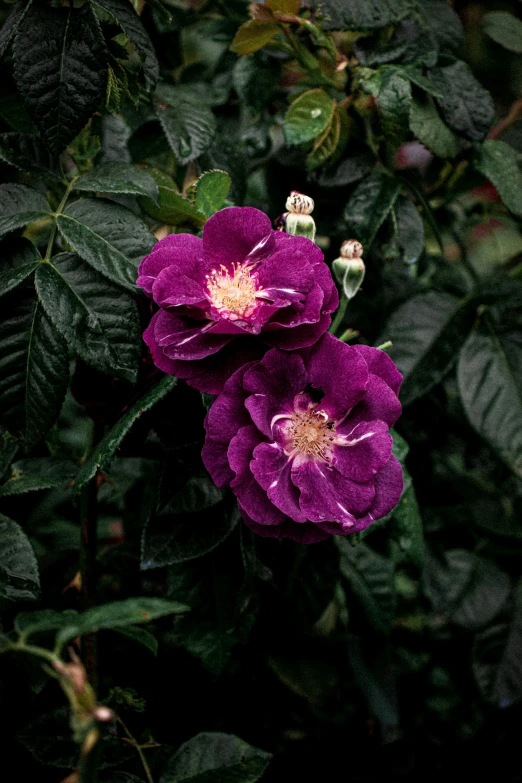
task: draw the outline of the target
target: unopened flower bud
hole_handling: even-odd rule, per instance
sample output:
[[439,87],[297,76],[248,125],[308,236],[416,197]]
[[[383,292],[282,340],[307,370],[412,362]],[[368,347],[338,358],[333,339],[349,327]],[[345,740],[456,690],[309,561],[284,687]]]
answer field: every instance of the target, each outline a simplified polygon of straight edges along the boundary
[[314,208],[314,201],[309,197],[296,191],[292,191],[286,202],[286,208],[288,211],[285,216],[285,229],[288,234],[303,236],[314,241],[316,228],[314,220],[311,215]]
[[353,298],[359,289],[363,281],[365,274],[365,265],[362,259],[363,247],[357,240],[346,240],[342,245],[340,253],[340,257],[333,262],[332,267],[335,276],[338,282],[342,285],[344,296],[349,300]]

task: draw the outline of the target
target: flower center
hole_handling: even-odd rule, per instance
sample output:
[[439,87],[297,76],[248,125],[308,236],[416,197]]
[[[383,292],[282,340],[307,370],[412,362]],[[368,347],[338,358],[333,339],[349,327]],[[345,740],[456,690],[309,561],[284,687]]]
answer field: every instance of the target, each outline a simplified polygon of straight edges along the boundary
[[256,295],[260,289],[257,288],[255,277],[237,262],[234,266],[231,274],[223,264],[219,269],[214,269],[207,277],[207,289],[212,306],[218,311],[220,316],[232,320],[238,320],[249,318],[255,311],[257,306]]
[[294,413],[287,431],[294,450],[303,455],[310,456],[323,461],[328,461],[331,451],[331,444],[335,436],[335,424],[329,421],[326,412],[322,410],[317,411],[314,407],[310,407],[307,411]]

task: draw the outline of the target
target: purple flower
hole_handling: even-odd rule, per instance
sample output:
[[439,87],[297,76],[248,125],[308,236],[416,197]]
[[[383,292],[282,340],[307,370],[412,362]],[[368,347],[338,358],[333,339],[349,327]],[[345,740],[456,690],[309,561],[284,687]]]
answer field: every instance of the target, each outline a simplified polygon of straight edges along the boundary
[[268,345],[288,350],[311,346],[327,330],[331,320],[330,314],[338,305],[337,291],[321,251],[309,239],[274,231],[267,215],[254,208],[230,207],[217,213],[205,223],[202,239],[189,234],[171,235],[160,241],[140,265],[138,283],[160,307],[143,335],[156,365],[165,372],[184,379],[201,391],[220,393],[225,380],[246,361],[262,356]]
[[401,465],[392,454],[392,439],[388,431],[400,414],[401,408],[397,396],[402,378],[391,359],[383,351],[365,346],[348,346],[327,333],[312,347],[288,353],[273,348],[259,361],[251,362],[234,373],[211,408],[205,422],[207,434],[203,452],[203,460],[217,486],[232,488],[238,499],[241,512],[247,525],[262,536],[286,537],[306,543],[320,541],[332,535],[346,535],[364,529],[375,520],[387,514],[398,502],[403,486]]

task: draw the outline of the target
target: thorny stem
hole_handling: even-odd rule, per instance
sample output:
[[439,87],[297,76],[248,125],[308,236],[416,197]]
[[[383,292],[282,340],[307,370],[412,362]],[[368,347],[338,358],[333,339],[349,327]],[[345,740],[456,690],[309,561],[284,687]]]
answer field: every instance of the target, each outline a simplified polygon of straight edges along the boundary
[[55,220],[54,220],[45,255],[45,260],[50,260],[57,230],[57,225],[56,218],[62,213],[64,209],[70,194],[73,189],[78,177],[74,177],[69,184],[59,205],[55,213]]
[[115,715],[116,720],[122,727],[127,736],[131,743],[136,749],[139,755],[148,783],[154,783],[154,782],[150,768],[143,752],[143,747],[149,747],[147,746],[141,746],[136,740],[121,718],[117,715]]

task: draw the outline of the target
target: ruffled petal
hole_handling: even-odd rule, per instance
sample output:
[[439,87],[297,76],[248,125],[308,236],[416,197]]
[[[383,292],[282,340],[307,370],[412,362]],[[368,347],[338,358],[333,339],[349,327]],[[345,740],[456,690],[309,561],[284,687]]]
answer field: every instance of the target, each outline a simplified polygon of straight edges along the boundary
[[195,257],[190,265],[186,263],[185,268],[172,265],[162,270],[157,277],[152,286],[152,295],[157,304],[165,308],[183,305],[190,306],[197,306],[208,309],[209,305],[206,293],[205,267],[201,259]]
[[378,471],[382,469],[389,459],[393,442],[386,423],[381,421],[367,421],[359,423],[350,433],[343,436],[338,435],[334,441],[332,464],[343,476],[356,482],[366,482],[372,479]]
[[155,281],[162,270],[172,265],[179,268],[189,265],[197,258],[202,256],[203,248],[203,243],[200,238],[189,234],[172,234],[159,241],[154,247],[152,252],[142,260],[139,266],[137,283],[147,294],[152,295],[152,288]]
[[217,353],[200,360],[192,361],[173,361],[169,360],[171,368],[170,374],[185,380],[191,386],[199,391],[211,394],[219,394],[223,389],[225,383],[236,371],[248,362],[261,359],[267,348],[258,340],[254,338],[246,338],[238,337],[229,343]]
[[338,426],[337,431],[341,434],[347,434],[358,424],[365,421],[383,420],[390,428],[400,416],[402,409],[401,405],[394,391],[378,376],[371,374],[369,378],[368,387],[366,393],[362,399],[352,410],[346,419]]
[[233,264],[254,263],[265,258],[273,252],[275,248],[274,232],[269,218],[262,211],[249,207],[228,207],[214,214],[205,224],[203,231],[203,251],[210,268],[218,268],[222,265],[231,271]]
[[386,464],[380,472],[376,474],[374,481],[375,487],[375,497],[371,507],[366,514],[357,519],[353,532],[362,530],[369,526],[372,522],[385,516],[394,508],[399,501],[403,488],[403,480],[402,467],[396,458],[392,455]]
[[376,375],[386,382],[395,394],[398,395],[402,381],[402,376],[391,358],[384,351],[369,346],[361,345],[355,345],[355,349],[362,355],[366,362],[370,373]]
[[255,521],[262,525],[280,525],[286,516],[270,502],[266,493],[257,482],[250,469],[250,463],[254,449],[262,440],[262,435],[253,424],[241,428],[230,442],[227,454],[231,469],[235,472],[235,476],[230,485],[247,514]]
[[155,365],[165,373],[172,376],[179,377],[176,371],[177,362],[174,362],[164,355],[163,351],[158,345],[155,336],[155,328],[156,322],[162,311],[159,311],[154,314],[147,328],[143,334],[143,339],[149,349]]
[[307,459],[296,458],[293,463],[292,470],[292,481],[300,490],[300,507],[308,520],[321,523],[331,521],[339,522],[348,532],[355,527],[356,516],[361,516],[367,512],[373,501],[375,492],[373,481],[362,483],[356,483],[342,476],[336,469],[325,463]]
[[156,319],[154,331],[156,342],[167,358],[174,360],[194,360],[203,358],[217,352],[232,339],[233,335],[213,335],[208,333],[213,322],[198,321],[184,317],[170,311],[160,310]]
[[314,284],[314,275],[312,266],[302,254],[290,248],[286,250],[273,252],[258,268],[258,283],[262,287],[264,296],[275,302],[279,300],[297,302],[304,300],[305,296],[312,288]]
[[324,314],[316,323],[299,325],[288,329],[280,329],[279,331],[263,332],[263,336],[267,344],[285,351],[296,350],[309,347],[315,344],[327,331],[331,322],[331,318],[329,314]]
[[338,421],[343,419],[351,408],[364,397],[369,378],[366,362],[354,347],[346,345],[330,334],[326,334],[308,350],[305,360],[309,381],[314,388],[321,389],[324,395],[321,401],[320,405],[328,414],[331,419]]
[[293,411],[293,400],[295,396],[304,390],[306,383],[306,373],[302,358],[297,354],[286,354],[275,349],[271,349],[264,357],[262,361],[255,365],[246,373],[243,381],[245,389],[250,395],[245,402],[253,421],[263,434],[272,440],[272,422],[275,416],[283,414],[292,415]]
[[270,501],[276,505],[283,513],[298,523],[306,523],[306,518],[299,506],[299,492],[291,480],[291,461],[279,446],[274,443],[262,443],[253,450],[253,459],[250,465],[250,469],[259,484],[266,492]]
[[238,428],[250,425],[250,418],[248,412],[244,406],[245,393],[242,386],[243,375],[252,363],[247,363],[231,376],[225,384],[221,393],[212,405],[205,419],[204,425],[207,434],[202,451],[203,463],[218,487],[228,487],[235,475],[229,464],[227,453],[232,438],[237,434]]

